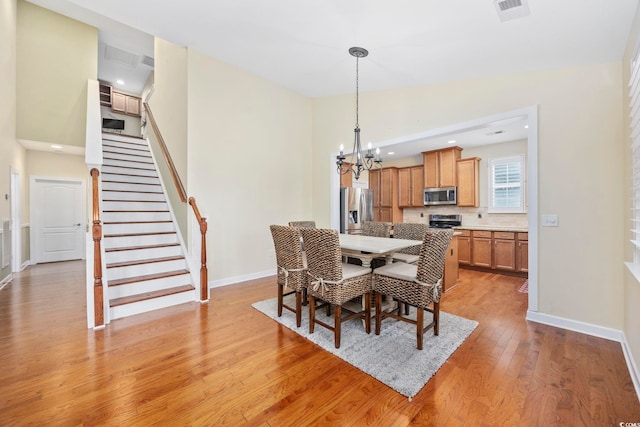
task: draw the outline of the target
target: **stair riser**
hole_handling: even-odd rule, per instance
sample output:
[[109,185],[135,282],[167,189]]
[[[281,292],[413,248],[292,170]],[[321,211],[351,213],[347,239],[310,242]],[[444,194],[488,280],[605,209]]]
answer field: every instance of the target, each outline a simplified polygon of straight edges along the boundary
[[150,155],[146,154],[142,152],[136,153],[120,153],[115,150],[117,149],[111,149],[106,152],[103,152],[103,157],[105,158],[105,162],[111,163],[111,159],[116,159],[124,161],[141,162],[149,163],[153,161]]
[[172,222],[166,223],[139,223],[117,224],[103,224],[103,234],[107,235],[112,234],[146,233],[157,232],[175,231],[175,228]]
[[168,206],[165,201],[145,202],[127,201],[123,202],[115,201],[103,201],[102,206],[103,210],[107,211],[112,210],[142,211],[161,211],[168,210]]
[[150,300],[110,308],[110,317],[112,320],[163,308],[194,301],[196,297],[195,290],[184,292]]
[[137,160],[132,162],[130,161],[119,160],[105,159],[103,166],[106,167],[117,167],[132,168],[136,168],[135,170],[155,170],[155,166],[152,164],[141,163]]
[[[110,181],[123,182],[126,184],[138,184],[157,185],[161,183],[158,177],[152,176],[131,176],[130,174],[122,175],[107,173],[103,173],[102,178],[103,182],[103,186],[109,184],[114,184],[112,183],[104,183],[104,181]],[[157,186],[153,189],[144,191],[162,191],[161,187]]]
[[149,156],[150,152],[147,148],[140,146],[130,146],[126,144],[109,143],[108,145],[103,145],[103,151],[110,151],[125,154],[137,154]]
[[162,191],[162,186],[158,185],[138,183],[130,183],[108,182],[103,181],[102,186],[103,189],[121,191]]
[[[107,268],[107,276],[109,281],[132,277],[181,270],[188,269],[185,259],[177,260],[151,263],[147,264],[143,264],[124,267]],[[186,279],[183,278],[181,284],[185,284],[189,282],[190,278]],[[116,288],[128,285],[115,286],[113,287]]]
[[146,249],[129,250],[123,251],[105,252],[105,262],[106,264],[130,261],[135,261],[142,260],[165,257],[182,255],[181,246],[168,246],[170,247],[165,247]]
[[138,138],[133,138],[129,136],[116,134],[110,134],[106,135],[103,135],[103,142],[108,144],[121,143],[125,142],[130,145],[136,145],[147,146],[146,140]]
[[115,237],[103,237],[104,245],[105,249],[129,247],[148,245],[166,244],[173,243],[178,243],[177,234],[162,234],[160,235],[147,235],[137,236]]
[[[101,169],[103,173],[114,173],[128,175],[140,175],[144,176],[157,177],[157,174],[155,170],[151,170],[143,169],[145,170],[137,169],[130,169],[116,166],[108,165],[103,165]],[[121,178],[117,180],[122,180]]]
[[165,197],[163,193],[139,193],[135,192],[121,191],[103,190],[102,195],[103,200],[118,200],[141,201],[165,201]]
[[128,284],[115,286],[108,286],[108,294],[111,299],[136,295],[157,290],[161,290],[183,285],[186,285],[190,283],[190,275],[184,274],[185,275],[166,277],[152,280],[136,282]]
[[147,221],[163,221],[172,219],[169,212],[103,212],[102,220],[105,222],[124,222]]

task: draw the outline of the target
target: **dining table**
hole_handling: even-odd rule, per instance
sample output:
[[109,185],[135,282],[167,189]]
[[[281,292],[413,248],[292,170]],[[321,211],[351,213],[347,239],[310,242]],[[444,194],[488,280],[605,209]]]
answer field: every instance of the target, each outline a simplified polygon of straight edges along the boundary
[[343,256],[361,259],[363,267],[370,267],[372,259],[384,257],[387,264],[392,263],[394,254],[403,249],[413,246],[420,245],[422,241],[416,240],[368,236],[360,234],[341,234],[339,236],[340,245]]

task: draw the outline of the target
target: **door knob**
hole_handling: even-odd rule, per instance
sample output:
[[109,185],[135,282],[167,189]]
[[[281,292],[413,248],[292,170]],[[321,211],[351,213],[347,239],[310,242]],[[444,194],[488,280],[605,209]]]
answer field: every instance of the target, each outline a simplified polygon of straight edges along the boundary
[[81,226],[81,223],[76,223],[78,224],[74,224],[74,226]]

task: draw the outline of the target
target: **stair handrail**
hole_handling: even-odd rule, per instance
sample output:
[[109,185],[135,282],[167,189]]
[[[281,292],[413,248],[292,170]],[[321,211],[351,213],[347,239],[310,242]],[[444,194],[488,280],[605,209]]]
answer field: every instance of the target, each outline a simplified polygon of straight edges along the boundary
[[104,308],[103,293],[102,270],[101,251],[102,225],[100,216],[99,177],[100,173],[97,168],[93,168],[89,171],[92,178],[92,203],[93,213],[92,236],[94,244],[94,284],[93,288],[94,302],[94,321],[95,326],[99,326],[104,325]]
[[150,123],[158,141],[164,158],[168,166],[174,183],[178,192],[180,198],[183,203],[187,202],[186,192],[170,154],[163,138],[158,127],[148,103],[143,103],[148,122]]
[[[206,233],[208,228],[207,219],[201,216],[194,197],[189,197],[188,203],[192,208],[197,221],[199,225],[201,234],[200,287],[200,302],[208,300],[208,275],[206,249]],[[171,175],[179,196],[183,203],[187,203],[186,192],[165,142],[158,127],[148,102],[143,103],[148,124],[149,122],[157,139],[164,158],[169,168]]]

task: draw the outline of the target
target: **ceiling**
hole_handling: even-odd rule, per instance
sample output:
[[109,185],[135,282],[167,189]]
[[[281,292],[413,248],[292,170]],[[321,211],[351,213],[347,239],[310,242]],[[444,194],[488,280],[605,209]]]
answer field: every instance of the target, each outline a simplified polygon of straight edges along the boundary
[[[296,0],[184,0],[178,1],[138,0],[29,0],[34,3],[100,28],[100,47],[99,78],[112,82],[119,89],[139,94],[152,68],[141,63],[144,57],[153,58],[153,35],[183,46],[187,46],[309,97],[332,96],[355,92],[355,59],[347,52],[351,46],[361,46],[369,50],[369,55],[359,61],[359,89],[364,92],[584,64],[621,61],[638,0],[440,0],[327,0],[312,2]],[[456,145],[466,148],[471,146],[526,138],[525,118],[507,123],[488,124],[478,129],[432,138],[397,145],[396,158],[405,155],[402,150],[415,153],[456,139]],[[136,66],[115,63],[104,58],[106,44],[139,57]],[[514,7],[506,12],[525,15],[514,19],[498,12],[497,2]],[[117,78],[125,80],[126,85],[118,87]]]

